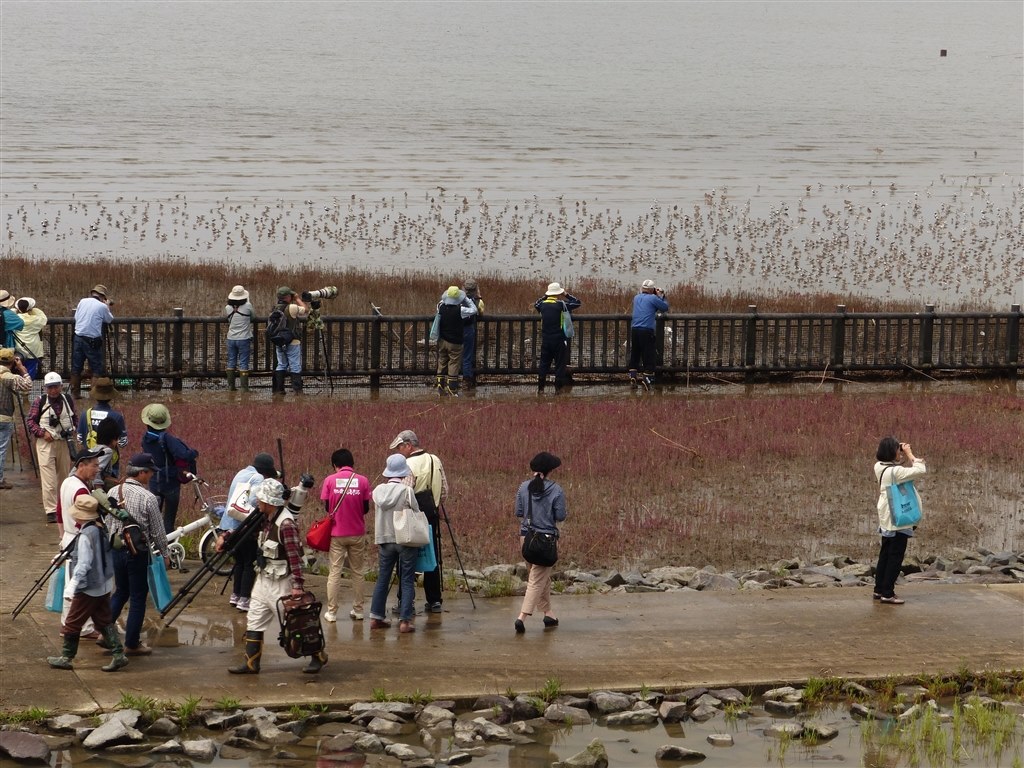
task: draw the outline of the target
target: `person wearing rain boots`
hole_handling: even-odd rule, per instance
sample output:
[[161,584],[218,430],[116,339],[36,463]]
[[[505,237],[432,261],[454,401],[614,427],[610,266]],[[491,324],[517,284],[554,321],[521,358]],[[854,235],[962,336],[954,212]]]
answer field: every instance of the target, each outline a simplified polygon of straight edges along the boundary
[[229,293],[224,313],[228,320],[228,329],[226,338],[227,354],[227,379],[229,390],[236,391],[236,380],[242,391],[247,391],[248,387],[253,335],[252,319],[254,311],[249,299],[249,292],[241,285],[235,285]]
[[81,495],[75,498],[71,514],[80,530],[75,546],[71,553],[72,575],[68,587],[74,593],[70,609],[62,627],[62,654],[46,658],[50,668],[71,670],[78,650],[82,627],[90,617],[113,653],[110,663],[102,667],[103,671],[112,672],[127,666],[128,662],[111,611],[109,585],[114,576],[113,554],[106,528],[99,516],[97,499],[90,495]]
[[[258,674],[260,670],[265,631],[277,623],[276,606],[279,598],[289,596],[298,597],[305,593],[302,565],[303,551],[298,528],[292,512],[286,509],[285,488],[277,479],[267,478],[256,486],[255,493],[259,510],[266,518],[258,537],[259,552],[256,564],[257,577],[251,595],[246,628],[244,658],[241,664],[227,669],[232,674]],[[310,662],[302,671],[309,674],[318,673],[328,660],[326,652],[322,650],[310,658]]]

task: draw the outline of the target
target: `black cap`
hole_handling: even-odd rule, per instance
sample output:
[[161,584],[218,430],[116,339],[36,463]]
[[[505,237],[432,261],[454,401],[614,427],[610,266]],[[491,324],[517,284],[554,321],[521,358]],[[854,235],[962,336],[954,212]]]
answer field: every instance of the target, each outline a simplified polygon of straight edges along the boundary
[[251,465],[265,478],[277,478],[277,473],[274,464],[274,459],[269,453],[259,453],[254,458]]
[[155,462],[151,454],[143,452],[132,455],[129,461],[129,465],[138,469],[153,470],[157,469]]

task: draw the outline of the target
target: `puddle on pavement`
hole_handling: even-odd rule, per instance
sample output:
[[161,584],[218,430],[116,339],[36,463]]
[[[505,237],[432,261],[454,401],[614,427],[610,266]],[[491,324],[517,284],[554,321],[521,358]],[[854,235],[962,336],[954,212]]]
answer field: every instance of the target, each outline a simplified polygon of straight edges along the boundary
[[[878,744],[881,736],[898,726],[893,719],[865,724],[852,717],[846,704],[827,704],[796,719],[772,716],[755,706],[746,717],[727,718],[721,713],[706,721],[611,728],[597,723],[539,731],[532,735],[534,743],[511,745],[488,742],[485,754],[474,755],[469,765],[509,768],[547,768],[584,750],[595,739],[600,739],[606,749],[610,766],[665,767],[686,764],[711,768],[813,766],[831,763],[879,768],[897,768],[914,764],[908,755]],[[234,766],[298,765],[328,768],[397,765],[395,758],[378,755],[364,755],[354,750],[330,752],[322,748],[338,731],[337,724],[309,727],[300,742],[257,752],[240,759],[215,758],[211,761],[193,761],[181,755],[158,756],[177,766]],[[944,761],[919,760],[920,767],[956,765],[960,768],[996,768],[1020,765],[1024,735],[1024,702],[1010,705],[1019,715],[1013,739],[1007,739],[1001,755],[993,754],[991,747],[968,745],[966,738],[956,759],[947,756]],[[59,767],[122,768],[127,764],[140,765],[151,756],[105,756],[78,748],[54,754],[50,765]],[[816,746],[799,740],[784,740],[764,733],[773,723],[812,722],[838,729],[838,736]],[[672,745],[704,754],[706,758],[683,763],[655,759],[659,747]],[[439,734],[430,752],[438,761],[463,748],[454,746],[448,734]],[[220,743],[226,732],[192,728],[186,733],[189,739],[210,738]],[[394,741],[422,747],[417,728],[410,724]],[[712,734],[728,734],[734,742],[728,746],[714,746],[707,741]],[[954,740],[952,724],[942,726],[950,743]],[[475,714],[463,713],[459,717],[472,719]]]

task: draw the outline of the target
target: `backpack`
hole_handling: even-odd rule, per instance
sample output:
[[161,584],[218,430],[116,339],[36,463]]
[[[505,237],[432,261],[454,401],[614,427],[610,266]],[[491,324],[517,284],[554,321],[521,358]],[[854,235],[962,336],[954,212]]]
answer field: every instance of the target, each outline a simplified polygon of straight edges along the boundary
[[295,337],[293,332],[288,326],[288,319],[286,314],[282,307],[284,305],[278,305],[271,313],[268,318],[265,331],[266,338],[276,347],[287,346]]

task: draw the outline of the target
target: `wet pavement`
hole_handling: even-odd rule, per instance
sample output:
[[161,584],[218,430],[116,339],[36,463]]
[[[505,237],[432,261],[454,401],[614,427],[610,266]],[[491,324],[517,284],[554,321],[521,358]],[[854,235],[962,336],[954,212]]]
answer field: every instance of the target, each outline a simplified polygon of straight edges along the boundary
[[[44,658],[59,651],[59,616],[43,609],[44,588],[15,621],[9,614],[45,569],[56,550],[56,527],[43,524],[37,488],[29,472],[7,474],[15,489],[0,494],[0,710],[17,711],[35,706],[60,711],[89,712],[113,707],[125,692],[166,702],[201,696],[205,707],[228,697],[247,705],[339,704],[372,698],[375,692],[462,699],[485,693],[533,692],[555,677],[564,691],[712,686],[773,684],[829,675],[860,678],[952,672],[965,665],[973,670],[1009,670],[1024,667],[1024,585],[909,584],[901,588],[905,606],[884,606],[872,601],[868,588],[845,588],[554,596],[560,627],[544,630],[538,616],[528,622],[526,635],[516,636],[512,625],[521,599],[475,597],[475,608],[466,594],[447,594],[443,614],[417,616],[417,632],[400,636],[396,628],[370,631],[368,622],[351,622],[345,602],[337,624],[324,624],[330,662],[318,676],[302,675],[303,660],[288,658],[269,633],[260,676],[230,676],[225,669],[239,661],[246,618],[219,593],[225,579],[215,577],[169,628],[160,629],[159,616],[150,604],[146,615],[152,656],[132,658],[128,667],[113,674],[99,670],[107,659],[99,648],[84,640],[73,671],[50,670]],[[308,583],[321,600],[325,597],[325,578],[313,576]],[[178,589],[193,573],[171,573],[172,588]]]

